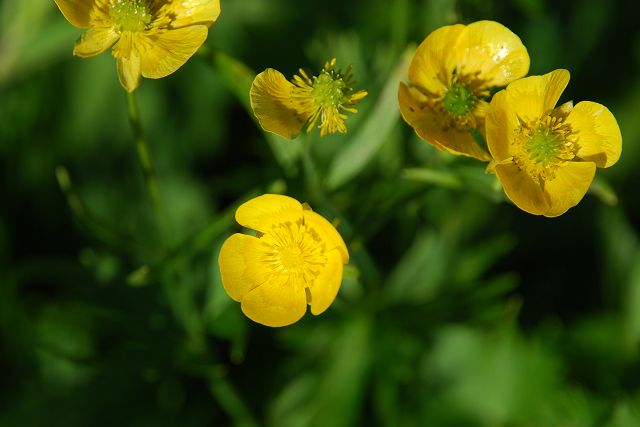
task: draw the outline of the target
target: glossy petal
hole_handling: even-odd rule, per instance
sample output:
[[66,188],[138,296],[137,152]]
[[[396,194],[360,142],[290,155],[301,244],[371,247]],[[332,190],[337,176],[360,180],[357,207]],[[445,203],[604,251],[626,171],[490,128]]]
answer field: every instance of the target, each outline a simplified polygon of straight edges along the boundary
[[295,323],[305,314],[307,305],[305,289],[301,284],[290,281],[288,276],[272,276],[267,282],[252,290],[243,297],[241,304],[242,310],[246,316],[254,321],[267,326],[276,327],[286,326]]
[[90,15],[95,2],[91,0],[55,0],[56,4],[66,19],[73,25],[80,28],[89,28],[90,24]]
[[511,157],[510,148],[512,139],[518,126],[517,117],[514,111],[509,107],[508,102],[507,92],[504,89],[493,96],[485,121],[486,137],[487,145],[493,159],[497,162],[503,161]]
[[312,297],[311,304],[311,314],[318,315],[325,311],[333,302],[341,286],[343,270],[343,255],[337,250],[333,250],[326,253],[327,261],[314,281],[310,291]]
[[612,113],[605,106],[593,102],[585,101],[577,104],[571,111],[567,118],[567,122],[571,125],[574,132],[577,132],[579,149],[577,156],[582,159],[588,161],[593,161],[598,167],[605,168],[611,166],[617,162],[620,156],[622,148],[622,138],[620,130],[616,120]]
[[562,93],[568,84],[570,75],[568,71],[563,69],[558,69],[542,76],[532,76],[517,80],[509,84],[506,90],[508,98],[505,105],[509,109],[519,117],[525,121],[532,122],[550,112],[556,105]]
[[265,232],[270,229],[274,222],[297,221],[302,219],[302,205],[296,200],[288,196],[273,194],[265,194],[252,199],[242,204],[237,210],[235,216],[237,222],[244,227],[258,231]]
[[269,247],[256,237],[237,233],[228,238],[224,243],[220,251],[218,262],[222,278],[223,285],[228,295],[235,301],[241,301],[244,296],[255,288],[263,284],[269,278],[270,273],[261,262],[269,248]]
[[168,2],[165,0],[156,0],[155,4],[166,4],[160,15],[164,14],[171,17],[171,28],[180,28],[191,25],[197,24],[201,24],[209,27],[212,23],[216,21],[220,13],[220,4],[219,0],[172,0]]
[[555,179],[545,182],[545,190],[549,199],[549,208],[542,214],[548,217],[555,217],[563,214],[570,208],[578,204],[582,199],[588,190],[593,180],[596,169],[595,163],[591,162],[571,162],[557,170]]
[[542,215],[549,209],[549,201],[547,197],[539,184],[532,179],[527,173],[522,171],[516,166],[512,164],[495,164],[495,171],[501,183],[506,194],[515,205],[526,212],[536,215]]
[[118,40],[119,35],[113,28],[95,29],[88,29],[75,44],[73,54],[80,57],[89,57],[100,54],[112,46]]
[[445,130],[442,126],[442,116],[431,109],[428,105],[421,103],[422,96],[416,88],[408,88],[404,83],[400,83],[399,90],[399,103],[401,112],[404,119],[408,124],[412,126],[419,137],[429,142],[437,148],[448,151],[454,154],[467,156],[485,161],[490,160],[489,154],[483,149],[478,144],[469,132],[463,132],[450,128]]
[[134,45],[137,41],[138,36],[126,31],[121,36],[118,42],[114,45],[113,54],[117,61],[117,67],[120,83],[127,92],[133,92],[139,86],[141,75],[140,57],[137,50]]
[[165,32],[152,33],[148,35],[140,35],[136,48],[140,52],[141,62],[141,72],[144,77],[156,79],[165,77],[174,72],[183,65],[198,49],[203,44],[207,37],[208,31],[206,26],[202,25],[195,25]]
[[479,21],[468,25],[458,39],[452,51],[453,66],[462,74],[477,74],[481,79],[487,82],[487,86],[503,86],[526,75],[528,71],[530,62],[529,55],[520,38],[503,25],[493,21]]
[[322,239],[327,244],[325,251],[337,250],[341,257],[343,263],[349,263],[349,256],[347,248],[341,236],[333,225],[323,217],[311,210],[303,210],[304,222],[318,232]]
[[250,102],[255,115],[263,129],[288,139],[293,139],[298,136],[309,117],[299,110],[293,100],[294,85],[285,78],[283,74],[274,69],[269,68],[256,76],[250,90]]
[[430,33],[418,47],[409,68],[409,80],[412,85],[418,86],[424,89],[433,95],[442,95],[450,83],[452,73],[455,66],[450,59],[452,52],[452,46],[454,46],[466,27],[460,24],[442,27]]

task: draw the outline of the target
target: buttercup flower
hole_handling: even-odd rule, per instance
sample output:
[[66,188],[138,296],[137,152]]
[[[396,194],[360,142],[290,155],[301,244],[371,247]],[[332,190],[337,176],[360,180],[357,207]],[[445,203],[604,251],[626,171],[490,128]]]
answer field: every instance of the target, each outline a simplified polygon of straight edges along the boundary
[[398,94],[401,113],[405,121],[412,126],[419,137],[442,150],[483,160],[490,160],[489,155],[476,141],[470,131],[483,132],[489,90],[494,87],[501,87],[527,74],[530,61],[527,51],[517,36],[501,24],[491,21],[478,21],[467,26],[460,24],[441,27],[428,35],[418,48],[409,68],[409,85],[400,82]]
[[493,159],[488,169],[495,171],[507,195],[519,208],[532,214],[553,217],[561,215],[580,201],[587,191],[594,177],[596,167],[606,168],[616,163],[621,154],[622,138],[616,119],[606,107],[595,102],[583,101],[573,107],[571,102],[554,108],[569,80],[569,72],[565,70],[557,70],[542,76],[531,76],[512,83],[493,97],[486,119],[487,143]]
[[241,308],[245,315],[256,322],[273,327],[289,325],[299,320],[306,311],[306,306],[310,305],[312,314],[317,315],[325,311],[333,302],[341,285],[344,264],[348,263],[349,257],[347,249],[340,235],[328,221],[294,199],[287,196],[267,194],[249,200],[238,208],[235,215],[238,223],[257,232],[256,236],[235,233],[225,241],[219,254],[219,265],[225,290],[233,300],[241,302]]
[[112,52],[117,61],[117,66],[120,82],[127,92],[133,92],[139,85],[141,76],[154,79],[165,77],[180,68],[197,50],[205,42],[208,32],[208,28],[217,18],[220,12],[219,0],[54,0],[67,20],[76,27],[88,29],[75,44],[74,55],[81,57],[90,57],[101,53],[113,46]]
[[255,115],[263,129],[289,139],[297,137],[304,127],[310,133],[319,120],[320,136],[337,132],[344,133],[348,130],[344,122],[347,118],[346,112],[356,113],[355,104],[367,95],[367,91],[363,90],[353,91],[352,86],[351,66],[344,73],[335,69],[336,61],[335,58],[325,64],[318,76],[309,77],[302,68],[289,82],[280,71],[269,68],[257,75],[253,82],[250,92],[251,105]]

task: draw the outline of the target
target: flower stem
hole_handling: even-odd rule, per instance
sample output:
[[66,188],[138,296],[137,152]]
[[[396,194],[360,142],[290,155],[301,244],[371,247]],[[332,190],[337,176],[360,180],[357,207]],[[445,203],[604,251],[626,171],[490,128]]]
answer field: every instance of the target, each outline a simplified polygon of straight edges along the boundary
[[162,205],[157,175],[155,166],[149,145],[143,133],[135,91],[128,94],[127,100],[128,104],[128,114],[129,120],[134,136],[138,160],[140,165],[147,190],[155,213],[157,225],[162,235],[162,239],[166,241],[166,217]]

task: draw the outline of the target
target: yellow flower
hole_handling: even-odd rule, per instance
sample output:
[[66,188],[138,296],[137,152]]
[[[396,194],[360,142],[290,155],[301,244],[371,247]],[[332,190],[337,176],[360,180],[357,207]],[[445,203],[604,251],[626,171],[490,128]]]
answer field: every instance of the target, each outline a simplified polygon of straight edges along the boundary
[[606,107],[597,103],[584,101],[574,106],[570,102],[554,108],[569,80],[569,72],[565,70],[557,70],[542,76],[532,76],[514,82],[495,95],[491,102],[486,119],[486,131],[488,147],[494,160],[490,165],[490,170],[495,171],[507,195],[519,208],[532,214],[553,217],[561,215],[580,201],[587,191],[594,177],[596,167],[606,168],[616,163],[620,156],[622,147],[622,138],[616,119]]
[[238,233],[231,236],[224,242],[219,255],[219,265],[225,290],[232,299],[241,302],[241,307],[246,316],[258,323],[273,327],[289,325],[299,320],[306,311],[306,306],[310,305],[312,314],[317,315],[325,311],[333,302],[341,285],[344,264],[348,263],[349,257],[347,249],[340,235],[328,221],[294,199],[286,196],[267,194],[250,200],[239,207],[235,215],[238,223],[257,232],[256,237]]
[[353,91],[352,86],[351,66],[345,73],[335,69],[336,61],[335,58],[325,64],[318,76],[309,77],[302,68],[289,82],[280,71],[269,68],[257,75],[252,84],[250,92],[251,105],[255,115],[263,129],[288,139],[296,138],[304,127],[309,133],[320,119],[320,136],[337,132],[344,133],[348,130],[344,122],[347,118],[346,112],[356,113],[355,104],[368,94],[365,90]]
[[120,82],[127,92],[133,92],[139,85],[141,76],[154,79],[162,78],[174,72],[186,62],[206,40],[208,28],[217,18],[220,12],[219,0],[54,0],[67,20],[76,27],[88,29],[75,44],[74,55],[85,58],[99,54],[113,46],[112,52],[117,61],[117,66]]
[[470,131],[483,132],[488,95],[491,88],[503,86],[527,74],[530,60],[526,49],[517,36],[501,24],[491,21],[478,21],[467,26],[460,24],[441,27],[428,35],[418,48],[409,68],[409,85],[400,84],[398,97],[402,116],[407,123],[412,126],[419,137],[442,150],[483,160],[490,160],[488,153],[477,143]]

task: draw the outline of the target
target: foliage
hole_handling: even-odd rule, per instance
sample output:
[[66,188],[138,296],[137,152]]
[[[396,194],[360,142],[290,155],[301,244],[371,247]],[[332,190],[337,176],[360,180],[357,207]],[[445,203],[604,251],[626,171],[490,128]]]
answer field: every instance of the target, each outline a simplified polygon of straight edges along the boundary
[[[0,4],[0,186],[3,198],[0,214],[0,425],[15,426],[173,426],[227,425],[250,426],[398,426],[631,427],[640,424],[640,203],[636,188],[639,181],[640,37],[634,6],[622,1],[393,0],[297,2],[287,0],[223,1],[221,16],[210,30],[206,46],[177,72],[162,80],[144,80],[137,91],[141,123],[159,174],[159,216],[146,189],[127,115],[127,101],[108,53],[86,61],[71,57],[72,45],[81,32],[67,24],[53,2],[8,0]],[[532,58],[530,75],[564,67],[572,72],[572,83],[559,101],[594,99],[608,106],[619,121],[624,141],[623,155],[615,168],[602,170],[588,198],[555,220],[531,216],[510,205],[480,163],[442,153],[420,140],[398,115],[396,92],[414,48],[434,28],[457,21],[466,23],[481,19],[501,21],[521,37]],[[233,216],[238,205],[266,191],[295,197],[338,225],[352,256],[337,300],[321,317],[307,316],[292,326],[276,329],[253,324],[225,294],[216,262],[224,238],[239,230]],[[347,121],[349,132],[311,141],[311,150],[261,131],[250,113],[248,91],[255,71],[273,67],[290,77],[301,65],[314,71],[333,56],[342,64],[352,63],[357,86],[370,92]]]

